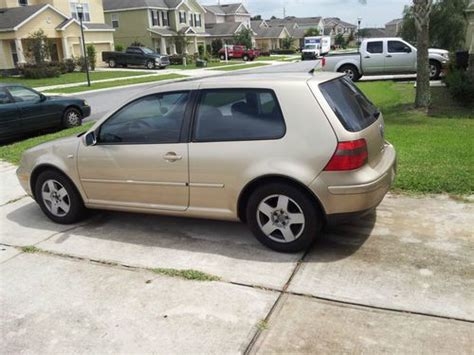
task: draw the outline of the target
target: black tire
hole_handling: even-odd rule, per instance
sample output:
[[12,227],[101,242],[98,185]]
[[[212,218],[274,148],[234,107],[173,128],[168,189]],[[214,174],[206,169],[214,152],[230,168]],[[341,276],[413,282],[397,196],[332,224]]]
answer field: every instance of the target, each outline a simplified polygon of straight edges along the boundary
[[250,59],[248,55],[244,55],[243,57],[243,61],[245,61],[246,62],[250,60],[248,59]]
[[[73,183],[63,174],[54,170],[48,170],[41,173],[36,180],[34,188],[36,200],[44,214],[50,219],[56,223],[61,224],[72,224],[81,221],[86,215],[86,209],[79,193]],[[58,182],[57,187],[61,186],[67,191],[67,198],[69,205],[69,210],[63,215],[54,215],[47,206],[48,202],[43,197],[43,186],[50,181]]]
[[147,69],[149,69],[150,70],[155,69],[155,62],[151,61],[147,61],[146,65]]
[[357,82],[360,78],[361,76],[357,68],[353,65],[352,65],[349,64],[341,66],[338,70],[338,72],[342,73],[346,73],[346,74],[353,82]]
[[124,68],[127,68],[129,66],[126,64],[122,64],[123,69]]
[[225,55],[223,54],[221,54],[220,57],[221,60],[225,60]]
[[430,80],[437,80],[440,78],[441,74],[441,65],[439,62],[431,60],[430,63]]
[[63,115],[62,124],[63,128],[70,128],[79,126],[83,123],[82,122],[83,117],[81,111],[76,108],[71,107],[66,109]]
[[111,68],[115,68],[117,67],[117,63],[116,63],[115,59],[110,59],[108,63],[109,67]]
[[[246,209],[247,222],[250,229],[259,241],[264,245],[278,252],[293,253],[304,250],[311,246],[321,230],[323,225],[323,218],[320,210],[316,207],[309,195],[298,188],[288,184],[276,183],[272,183],[261,187],[254,191],[250,197]],[[289,198],[288,209],[289,212],[304,216],[303,224],[291,224],[292,217],[286,221],[287,225],[280,228],[275,225],[271,220],[278,217],[279,210],[277,205],[280,195]],[[267,207],[272,203],[271,212],[271,218],[258,210],[260,205],[268,202]],[[288,231],[296,238],[290,241],[285,241],[282,230]],[[264,227],[267,225],[274,229],[269,236],[263,232],[261,225]]]

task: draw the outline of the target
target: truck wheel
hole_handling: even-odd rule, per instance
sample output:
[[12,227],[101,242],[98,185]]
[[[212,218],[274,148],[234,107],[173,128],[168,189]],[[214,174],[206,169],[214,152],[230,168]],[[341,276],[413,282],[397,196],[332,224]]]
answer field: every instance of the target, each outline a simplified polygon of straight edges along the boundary
[[430,61],[430,80],[437,80],[440,78],[441,72],[441,65],[436,61]]
[[355,66],[351,65],[343,65],[343,66],[339,68],[338,72],[343,73],[344,73],[354,82],[358,81],[359,80],[361,76],[358,70]]
[[225,55],[221,54],[220,57],[221,60],[225,60]]
[[146,67],[151,70],[151,69],[155,69],[155,62],[151,61],[149,61],[146,63]]
[[117,65],[116,61],[114,59],[110,59],[108,63],[109,67],[111,68],[115,68]]
[[249,62],[249,56],[248,55],[244,55],[243,58],[243,60],[247,62],[248,60]]

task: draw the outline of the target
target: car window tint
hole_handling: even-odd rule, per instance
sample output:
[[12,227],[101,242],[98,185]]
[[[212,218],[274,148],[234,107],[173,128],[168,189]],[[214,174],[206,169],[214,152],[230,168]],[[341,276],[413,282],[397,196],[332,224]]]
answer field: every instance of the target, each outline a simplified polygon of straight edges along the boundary
[[101,126],[99,134],[99,143],[112,144],[118,144],[122,143],[127,144],[140,144],[179,143],[180,137],[181,129],[189,96],[189,92],[170,93],[153,95],[142,98],[131,103],[123,108],[109,119]]
[[379,113],[377,109],[359,89],[354,85],[350,79],[344,77],[321,84],[320,88],[326,100],[344,127],[351,132],[358,132],[368,127],[378,119]]
[[11,100],[9,96],[5,90],[4,89],[0,89],[0,104],[6,104],[11,103]]
[[204,90],[200,98],[197,113],[194,141],[219,141],[276,139],[283,137],[286,129],[283,117],[275,95],[272,90],[248,89],[223,89],[219,90]]
[[376,41],[374,42],[368,42],[367,45],[367,52],[375,54],[379,53],[383,53],[383,42],[381,41]]
[[29,89],[22,87],[9,87],[8,89],[15,102],[37,102],[41,99],[40,98],[39,94]]
[[404,43],[399,41],[388,41],[388,52],[393,53],[407,53],[411,52],[411,48]]

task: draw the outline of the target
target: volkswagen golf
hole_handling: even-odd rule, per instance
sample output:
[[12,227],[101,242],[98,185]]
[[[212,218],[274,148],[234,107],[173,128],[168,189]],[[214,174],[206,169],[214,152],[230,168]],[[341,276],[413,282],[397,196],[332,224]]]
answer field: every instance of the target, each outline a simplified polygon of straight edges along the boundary
[[241,221],[246,223],[261,243],[277,251],[296,252],[307,248],[321,232],[322,226],[373,210],[383,199],[396,176],[396,153],[394,147],[384,139],[384,123],[382,114],[348,78],[336,73],[266,74],[261,73],[208,78],[192,81],[185,81],[152,88],[118,107],[83,134],[39,145],[24,153],[17,174],[25,191],[35,199],[46,216],[55,222],[63,224],[75,223],[85,216],[87,209],[103,209],[177,216]]

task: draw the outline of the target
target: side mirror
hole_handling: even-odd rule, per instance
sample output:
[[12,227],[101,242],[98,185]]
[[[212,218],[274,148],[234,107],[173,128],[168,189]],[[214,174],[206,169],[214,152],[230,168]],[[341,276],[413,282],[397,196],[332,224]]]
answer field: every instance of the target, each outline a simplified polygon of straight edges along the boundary
[[47,98],[44,94],[40,94],[40,102],[43,102],[47,100]]
[[84,142],[86,146],[93,146],[97,144],[97,139],[96,135],[94,131],[87,133],[84,139]]
[[411,53],[412,52],[411,48],[407,47],[405,49],[406,54],[407,53]]

